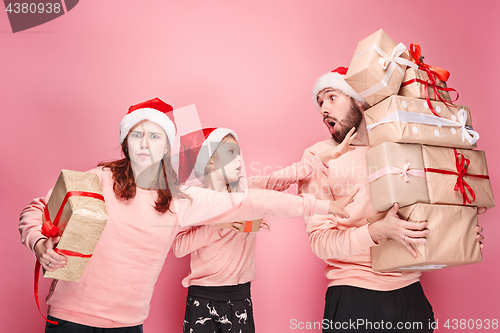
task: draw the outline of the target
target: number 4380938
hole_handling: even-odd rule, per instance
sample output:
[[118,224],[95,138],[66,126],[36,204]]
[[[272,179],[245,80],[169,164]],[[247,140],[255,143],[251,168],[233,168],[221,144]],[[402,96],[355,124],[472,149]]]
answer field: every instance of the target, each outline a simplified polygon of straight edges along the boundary
[[486,319],[476,319],[478,320],[470,319],[469,320],[463,319],[448,319],[443,326],[444,328],[451,329],[470,329],[468,330],[477,329],[490,329],[497,330],[499,326],[498,323],[498,319],[492,319],[494,320]]
[[61,3],[9,3],[7,7],[6,6],[6,10],[9,14],[11,13],[18,14],[20,13],[25,14],[32,13],[30,14],[40,13],[38,14],[46,13],[48,14],[53,13],[57,14],[61,12]]

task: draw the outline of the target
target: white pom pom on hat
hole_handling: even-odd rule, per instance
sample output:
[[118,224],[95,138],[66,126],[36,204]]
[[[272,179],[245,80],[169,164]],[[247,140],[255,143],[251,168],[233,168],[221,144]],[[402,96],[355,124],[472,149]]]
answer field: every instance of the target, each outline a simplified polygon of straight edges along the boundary
[[176,133],[176,129],[175,120],[173,114],[173,107],[158,98],[154,98],[130,107],[127,115],[125,115],[120,124],[120,144],[122,144],[129,132],[135,125],[144,120],[148,120],[154,122],[162,127],[168,138],[170,145],[173,145]]
[[312,91],[312,98],[315,105],[320,109],[317,99],[317,95],[322,91],[327,88],[332,88],[341,92],[348,96],[349,96],[362,103],[367,109],[369,106],[366,101],[346,82],[344,78],[347,71],[347,67],[338,67],[338,68],[319,77],[316,81],[314,87]]

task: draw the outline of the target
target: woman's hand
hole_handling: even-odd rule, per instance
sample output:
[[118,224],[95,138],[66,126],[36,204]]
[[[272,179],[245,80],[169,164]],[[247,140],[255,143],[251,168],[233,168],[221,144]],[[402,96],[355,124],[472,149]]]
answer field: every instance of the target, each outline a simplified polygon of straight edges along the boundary
[[353,202],[354,200],[354,196],[358,193],[359,189],[360,188],[357,188],[350,194],[345,198],[338,200],[334,200],[330,201],[329,210],[329,214],[333,214],[338,216],[341,218],[349,218],[349,214],[345,211],[346,206]]
[[484,230],[483,229],[481,226],[477,225],[475,228],[475,230],[477,233],[476,237],[480,242],[480,247],[481,249],[484,248],[484,243],[483,245],[484,236],[480,233]]
[[55,245],[60,241],[60,236],[55,238],[41,239],[37,241],[34,248],[37,259],[46,271],[54,271],[58,269],[66,266],[67,262],[67,257],[57,254],[54,250]]
[[325,166],[329,160],[338,158],[347,152],[355,149],[355,147],[351,147],[349,146],[356,137],[358,133],[354,133],[355,129],[354,126],[347,134],[343,141],[337,146],[333,148],[327,150],[319,155],[322,162]]
[[412,244],[424,244],[429,231],[425,229],[428,223],[424,221],[418,222],[410,222],[400,219],[397,213],[400,205],[396,202],[383,219],[370,224],[368,228],[371,236],[374,242],[377,243],[382,239],[389,238],[402,243],[411,254],[415,257],[418,255],[411,245]]
[[[481,226],[477,225],[475,228],[475,230],[477,233],[476,237],[480,242],[480,247],[481,249],[484,248],[484,242],[483,244],[484,236],[483,237],[481,233],[483,230],[483,228]],[[478,207],[477,209],[477,213],[478,215],[486,213],[487,209],[486,207]]]

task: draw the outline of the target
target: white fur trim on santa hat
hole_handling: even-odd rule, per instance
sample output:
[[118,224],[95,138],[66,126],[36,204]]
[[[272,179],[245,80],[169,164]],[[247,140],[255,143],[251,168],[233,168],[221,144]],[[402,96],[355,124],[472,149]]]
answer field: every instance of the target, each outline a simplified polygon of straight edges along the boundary
[[166,114],[162,112],[155,109],[149,108],[141,108],[133,111],[125,116],[122,120],[120,124],[120,144],[122,144],[129,132],[135,125],[144,120],[148,120],[153,122],[161,126],[165,132],[168,138],[170,146],[173,145],[176,133],[176,129],[174,124]]
[[368,108],[369,106],[365,100],[345,81],[344,77],[345,76],[335,72],[328,72],[317,79],[317,80],[312,91],[312,98],[315,105],[320,109],[317,99],[318,93],[327,88],[332,88],[338,90],[346,95],[351,97],[360,102],[364,104],[365,108]]
[[195,165],[194,170],[196,177],[200,178],[204,176],[204,171],[207,164],[223,138],[229,134],[233,135],[236,141],[239,142],[236,133],[229,129],[223,128],[217,128],[213,130],[205,140],[198,154]]

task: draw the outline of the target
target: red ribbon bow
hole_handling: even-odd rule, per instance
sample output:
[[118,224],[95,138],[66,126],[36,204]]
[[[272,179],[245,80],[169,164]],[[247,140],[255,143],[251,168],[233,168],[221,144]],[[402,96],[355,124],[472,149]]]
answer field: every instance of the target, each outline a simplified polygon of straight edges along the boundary
[[[435,111],[430,101],[428,89],[429,83],[433,89],[434,95],[434,99],[438,98],[444,104],[449,107],[457,107],[452,103],[459,99],[459,94],[455,89],[451,88],[445,88],[437,86],[436,81],[436,77],[440,79],[441,81],[446,82],[451,74],[447,70],[437,67],[433,66],[423,63],[423,58],[421,54],[421,49],[419,44],[411,43],[409,51],[413,62],[418,65],[420,70],[424,70],[428,76],[428,80],[424,82],[423,80],[417,79],[413,79],[403,83],[402,86],[405,86],[415,82],[425,84],[425,92],[426,100],[428,104],[429,108],[434,115],[440,117]],[[451,91],[455,92],[457,95],[454,100],[446,100],[442,98],[439,94],[438,90],[450,92]]]
[[[80,191],[69,191],[63,200],[56,216],[53,223],[50,220],[50,216],[47,205],[45,206],[44,213],[45,222],[42,226],[41,230],[42,234],[48,238],[52,238],[57,236],[59,231],[57,225],[62,214],[65,205],[68,200],[71,196],[81,196],[95,198],[104,201],[104,197],[101,195],[96,193]],[[39,279],[41,264],[37,259],[35,267],[34,286],[34,293],[36,302],[38,309],[41,314],[45,319],[49,323],[57,325],[59,322],[49,320],[44,316],[40,309],[38,293]],[[73,256],[85,258],[89,258],[93,255],[87,255],[67,250],[58,249],[54,247],[55,252],[61,255]]]
[[43,235],[49,238],[54,237],[56,236],[59,230],[59,228],[53,225],[50,221],[50,219],[47,219],[48,214],[48,210],[46,209],[45,208],[44,213],[46,216],[46,221],[42,226],[42,227],[41,231]]
[[[467,183],[463,178],[467,173],[468,167],[470,164],[470,160],[465,158],[463,154],[459,153],[454,149],[455,156],[456,168],[458,172],[458,177],[454,189],[455,191],[459,190],[462,194],[463,198],[463,204],[472,203],[475,199],[475,194],[473,190]],[[465,189],[467,189],[471,195],[472,201],[469,198],[466,193]]]
[[[431,73],[436,76],[442,81],[446,82],[449,78],[450,74],[447,70],[437,67],[433,66],[423,63],[423,58],[421,54],[421,49],[419,45],[420,44],[412,43],[411,42],[409,51],[410,55],[412,61],[420,67],[418,68],[427,72],[427,73]],[[431,77],[431,75],[428,76]]]
[[[468,183],[464,179],[465,176],[478,178],[485,179],[489,179],[489,176],[485,175],[473,175],[467,173],[470,163],[469,159],[465,158],[463,154],[459,153],[454,148],[455,161],[457,172],[445,170],[430,168],[423,169],[427,172],[431,172],[443,174],[453,175],[457,175],[457,180],[454,189],[455,191],[459,191],[462,195],[463,199],[463,205],[470,204],[475,201],[475,193]],[[468,196],[467,191],[468,191],[472,200]]]

